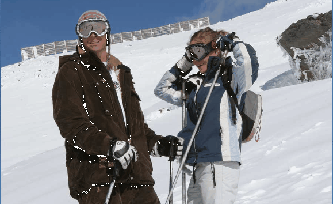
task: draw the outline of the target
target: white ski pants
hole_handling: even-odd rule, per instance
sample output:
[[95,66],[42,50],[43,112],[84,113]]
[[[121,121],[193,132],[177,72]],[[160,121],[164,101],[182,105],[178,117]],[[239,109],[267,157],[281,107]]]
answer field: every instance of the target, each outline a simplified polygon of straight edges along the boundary
[[[187,191],[188,197],[188,204],[233,204],[236,198],[238,187],[240,172],[239,162],[230,161],[222,162],[209,162],[199,163],[196,165],[195,174],[196,181],[194,184],[193,174]],[[216,186],[214,186],[214,168],[215,170],[215,182]]]

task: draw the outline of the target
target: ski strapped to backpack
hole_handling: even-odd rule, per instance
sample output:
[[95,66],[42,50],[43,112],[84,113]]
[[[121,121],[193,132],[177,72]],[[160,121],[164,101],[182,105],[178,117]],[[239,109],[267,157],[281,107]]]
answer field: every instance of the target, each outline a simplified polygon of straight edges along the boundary
[[[236,96],[237,92],[235,93],[231,87],[232,77],[232,66],[225,66],[225,69],[221,73],[221,77],[223,85],[227,92],[230,99],[232,110],[232,118],[234,123],[236,123],[236,112],[235,107],[237,108],[242,118],[242,142],[244,143],[250,141],[254,136],[257,143],[259,140],[259,135],[261,128],[261,118],[263,110],[262,107],[262,95],[257,94],[250,90],[247,91],[242,95],[240,104],[239,104]],[[232,59],[228,56],[225,61],[229,61]]]

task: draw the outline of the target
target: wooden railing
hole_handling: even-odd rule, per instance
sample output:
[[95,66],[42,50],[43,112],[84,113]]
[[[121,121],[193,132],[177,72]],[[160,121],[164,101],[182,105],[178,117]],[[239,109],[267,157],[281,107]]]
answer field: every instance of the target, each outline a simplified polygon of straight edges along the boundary
[[[185,21],[173,24],[171,24],[155,28],[143,29],[139,31],[127,32],[118,33],[114,34],[111,34],[111,44],[121,43],[125,41],[143,40],[151,37],[155,37],[165,35],[169,35],[175,33],[191,30],[197,28],[205,27],[210,25],[209,16],[204,18],[200,18],[195,20]],[[63,41],[56,41],[52,43],[44,44],[36,46],[21,48],[22,61],[40,56],[45,56],[57,54],[62,53],[75,51],[78,40],[65,40]]]

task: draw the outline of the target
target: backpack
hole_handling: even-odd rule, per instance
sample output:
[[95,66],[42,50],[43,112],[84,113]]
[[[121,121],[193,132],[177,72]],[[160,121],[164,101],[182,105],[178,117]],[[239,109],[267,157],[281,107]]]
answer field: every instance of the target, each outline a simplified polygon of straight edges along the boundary
[[261,119],[263,110],[262,107],[262,96],[253,92],[253,91],[249,90],[244,94],[246,95],[242,112],[240,112],[242,117],[243,123],[243,128],[242,139],[243,143],[250,141],[254,136],[257,143],[259,140],[259,134],[261,130]]
[[[249,90],[244,93],[241,98],[240,104],[238,106],[238,101],[236,95],[233,90],[231,86],[232,76],[232,66],[225,66],[223,70],[221,70],[222,76],[221,76],[224,88],[225,88],[232,104],[232,106],[237,108],[242,118],[243,123],[242,124],[242,142],[245,143],[250,141],[254,136],[257,143],[259,140],[259,134],[261,130],[261,119],[263,111],[262,106],[262,96],[253,92],[253,91]],[[233,111],[233,120],[236,121],[236,113],[234,108],[233,108],[232,113]],[[230,57],[226,57],[226,62],[230,62],[227,64],[231,64]],[[257,76],[258,69],[251,71]],[[252,83],[257,79],[255,78]]]

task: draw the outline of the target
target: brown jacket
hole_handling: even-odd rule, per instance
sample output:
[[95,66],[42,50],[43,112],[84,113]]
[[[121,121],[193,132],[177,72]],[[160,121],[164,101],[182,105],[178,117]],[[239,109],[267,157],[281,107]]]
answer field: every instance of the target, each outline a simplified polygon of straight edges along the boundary
[[120,69],[120,84],[122,92],[122,99],[128,125],[125,126],[121,110],[113,83],[109,73],[105,66],[93,52],[87,52],[81,55],[77,51],[76,54],[60,57],[59,62],[59,70],[56,77],[52,91],[53,109],[53,113],[54,119],[59,128],[61,135],[65,138],[66,156],[66,162],[70,192],[73,198],[79,199],[82,193],[89,191],[93,184],[102,184],[109,183],[110,179],[105,168],[99,168],[98,159],[97,155],[107,155],[110,145],[110,140],[114,138],[125,141],[131,140],[131,144],[137,149],[139,156],[138,161],[132,163],[127,170],[121,170],[121,177],[115,181],[130,184],[155,184],[152,175],[152,163],[149,155],[154,145],[161,137],[155,134],[144,122],[144,117],[139,103],[140,99],[134,88],[132,79],[131,70],[127,67],[121,64],[117,58],[111,56],[109,64]]

